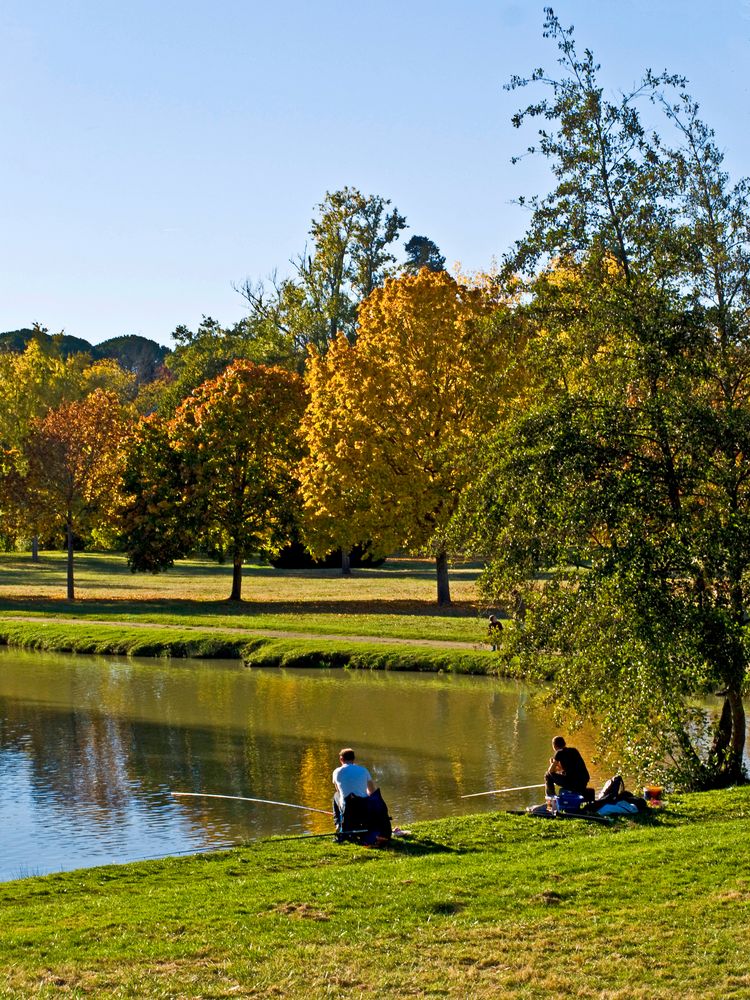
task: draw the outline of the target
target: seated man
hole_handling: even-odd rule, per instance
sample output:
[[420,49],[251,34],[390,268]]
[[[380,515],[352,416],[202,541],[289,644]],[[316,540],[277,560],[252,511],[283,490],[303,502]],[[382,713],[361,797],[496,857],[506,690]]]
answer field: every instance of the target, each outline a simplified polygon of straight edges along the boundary
[[545,776],[545,783],[546,795],[549,799],[555,795],[555,785],[559,785],[561,789],[568,789],[580,795],[585,796],[589,778],[589,773],[581,755],[576,748],[567,746],[565,739],[561,736],[556,736],[552,742],[554,755],[550,760],[550,766]]
[[387,808],[367,769],[355,763],[355,753],[350,747],[341,750],[339,757],[340,765],[333,773],[332,778],[335,789],[333,808],[339,842],[351,839],[366,845],[381,845],[390,841],[392,834],[391,820]]
[[339,755],[340,766],[333,771],[332,780],[335,790],[333,801],[333,809],[337,830],[341,829],[345,800],[350,793],[360,797],[366,797],[375,791],[375,785],[368,770],[364,767],[355,763],[355,754],[352,748],[343,748]]

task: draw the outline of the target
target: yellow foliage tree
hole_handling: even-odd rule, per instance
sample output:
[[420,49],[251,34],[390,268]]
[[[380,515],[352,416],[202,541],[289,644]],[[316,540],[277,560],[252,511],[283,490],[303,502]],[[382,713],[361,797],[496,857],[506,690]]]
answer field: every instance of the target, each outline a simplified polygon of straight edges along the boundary
[[310,402],[302,424],[308,452],[299,469],[305,510],[305,540],[315,555],[339,546],[344,550],[364,541],[379,555],[403,546],[414,551],[430,551],[436,558],[439,604],[450,604],[445,530],[471,473],[472,458],[484,434],[498,418],[512,328],[511,312],[500,299],[492,283],[470,289],[445,273],[425,270],[390,281],[372,293],[360,307],[358,336],[354,345],[339,335],[324,356],[312,349],[307,375]]

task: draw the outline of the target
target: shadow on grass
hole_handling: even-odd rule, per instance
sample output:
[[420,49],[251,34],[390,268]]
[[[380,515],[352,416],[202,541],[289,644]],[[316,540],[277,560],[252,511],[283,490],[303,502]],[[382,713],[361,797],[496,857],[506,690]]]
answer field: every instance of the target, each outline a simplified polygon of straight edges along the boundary
[[[80,552],[75,554],[75,573],[79,577],[92,573],[102,576],[132,577],[140,581],[150,578],[188,575],[192,577],[217,579],[226,577],[230,586],[232,573],[231,563],[191,560],[181,561],[161,574],[131,573],[122,554]],[[0,562],[0,580],[6,585],[27,584],[30,572],[48,575],[65,574],[64,552],[42,552],[37,563],[32,562],[29,554],[5,555]],[[387,560],[385,565],[375,568],[355,568],[352,572],[353,578],[380,579],[407,578],[411,580],[434,580],[436,576],[435,567],[427,560]],[[244,568],[245,579],[341,579],[340,569],[278,569],[266,564],[248,562]],[[473,582],[483,567],[481,563],[460,563],[450,569],[450,580],[458,582]]]
[[[167,598],[141,600],[124,597],[111,599],[80,597],[75,600],[30,597],[26,598],[0,597],[0,612],[33,612],[75,616],[81,619],[115,615],[167,615],[179,618],[191,618],[196,616],[247,619],[268,615],[285,614],[298,617],[302,626],[305,616],[326,614],[345,615],[394,615],[451,618],[477,618],[477,608],[469,602],[457,602],[447,608],[416,600],[320,600],[312,602],[282,600],[257,602],[199,601],[189,599]],[[79,591],[86,590],[85,585],[76,585]]]
[[416,857],[437,854],[462,854],[467,852],[462,848],[448,846],[428,838],[403,839],[397,838],[391,841],[388,849],[405,856]]

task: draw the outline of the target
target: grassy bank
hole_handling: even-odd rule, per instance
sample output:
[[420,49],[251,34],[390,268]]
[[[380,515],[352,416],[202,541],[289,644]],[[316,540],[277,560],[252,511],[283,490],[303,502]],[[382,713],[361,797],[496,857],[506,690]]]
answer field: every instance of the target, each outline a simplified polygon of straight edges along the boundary
[[493,674],[497,666],[496,660],[489,651],[436,648],[342,640],[252,637],[222,630],[146,627],[60,622],[53,618],[41,621],[0,620],[0,644],[29,649],[68,652],[119,655],[241,659],[250,666],[267,667],[348,667],[354,669],[403,670],[473,674]]
[[[435,565],[430,559],[388,559],[381,567],[354,570],[351,577],[343,578],[338,570],[281,570],[262,563],[247,563],[243,569],[243,597],[248,607],[269,605],[291,611],[308,608],[356,613],[360,609],[377,607],[393,613],[437,614]],[[122,553],[82,552],[75,555],[76,596],[82,601],[103,598],[121,601],[171,601],[222,602],[228,598],[232,583],[232,565],[199,558],[179,560],[174,567],[160,574],[131,573]],[[43,551],[36,565],[28,553],[0,553],[0,598],[61,600],[65,595],[65,552]],[[447,612],[439,612],[441,617],[475,615],[476,581],[481,567],[477,564],[461,564],[450,568],[451,592],[455,607]]]
[[287,997],[515,997],[722,998],[750,996],[747,950],[750,897],[746,836],[750,789],[672,798],[666,811],[640,822],[621,820],[612,828],[576,821],[547,821],[497,814],[417,825],[411,839],[382,852],[320,840],[259,842],[227,853],[75,872],[1,885],[0,959],[2,996]]

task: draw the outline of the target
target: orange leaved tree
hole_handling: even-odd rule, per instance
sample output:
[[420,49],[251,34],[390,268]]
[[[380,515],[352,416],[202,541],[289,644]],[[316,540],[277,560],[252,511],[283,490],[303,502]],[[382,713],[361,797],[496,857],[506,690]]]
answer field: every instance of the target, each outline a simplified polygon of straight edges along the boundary
[[353,344],[340,335],[324,355],[312,350],[307,375],[310,402],[302,425],[308,451],[299,471],[305,508],[306,541],[314,553],[367,541],[381,555],[399,547],[432,552],[436,559],[438,604],[450,604],[446,528],[471,473],[474,452],[502,406],[504,376],[512,328],[511,313],[498,299],[490,282],[471,288],[444,273],[426,270],[389,281],[371,294],[360,307],[358,338]]
[[185,485],[186,512],[203,542],[229,551],[233,564],[232,602],[241,600],[242,562],[251,552],[275,549],[287,541],[291,522],[290,514],[297,488],[295,473],[301,446],[298,430],[305,404],[304,384],[299,376],[280,367],[269,367],[238,359],[219,376],[202,384],[185,400],[176,413],[170,429],[171,443],[180,455]]
[[98,389],[86,398],[52,408],[43,418],[33,420],[22,446],[24,473],[16,475],[15,497],[32,532],[65,525],[67,552],[67,599],[74,600],[73,536],[93,526],[110,515],[118,492],[122,465],[121,443],[125,427],[121,404],[113,392]]
[[269,367],[238,359],[216,378],[204,382],[185,399],[170,422],[151,418],[140,423],[129,439],[121,520],[131,569],[158,572],[189,551],[199,547],[229,553],[234,568],[230,601],[241,601],[243,560],[254,552],[273,552],[288,541],[297,500],[296,468],[301,454],[299,425],[305,405],[304,385],[300,376],[279,367]]

